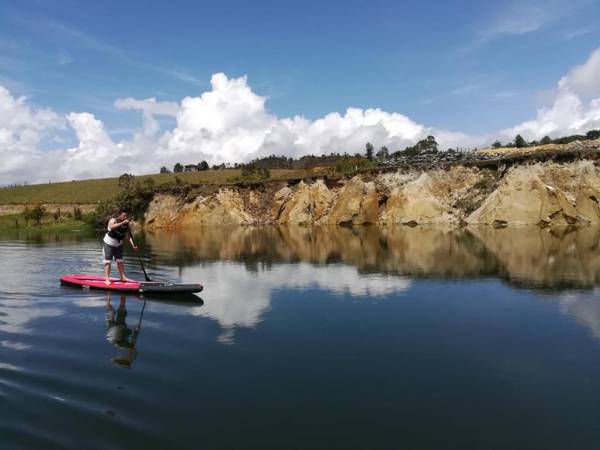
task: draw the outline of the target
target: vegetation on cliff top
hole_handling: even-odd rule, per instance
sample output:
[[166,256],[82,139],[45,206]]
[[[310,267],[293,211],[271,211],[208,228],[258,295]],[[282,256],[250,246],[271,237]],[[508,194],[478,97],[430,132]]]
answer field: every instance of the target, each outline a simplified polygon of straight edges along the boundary
[[533,141],[527,142],[521,135],[517,135],[512,143],[503,144],[499,141],[495,141],[490,148],[478,150],[478,153],[490,153],[497,154],[521,152],[535,152],[553,150],[559,150],[564,146],[579,141],[591,141],[600,139],[600,130],[590,130],[584,135],[573,135],[552,139],[548,135],[537,141]]
[[[115,197],[120,192],[119,177],[111,178],[31,185],[11,186],[0,188],[0,204],[33,204],[37,203],[78,204],[90,204]],[[199,185],[203,184],[216,185],[233,184],[235,177],[241,176],[241,169],[226,169],[222,170],[211,170],[200,172],[169,173],[139,176],[135,179],[142,182],[148,179],[152,180],[156,188],[165,187],[178,183],[186,185]],[[270,180],[277,180],[298,179],[320,172],[318,171],[296,170],[270,170]]]
[[[368,142],[363,154],[358,153],[354,155],[334,153],[327,155],[308,155],[296,159],[273,155],[254,160],[246,164],[235,164],[232,169],[223,165],[209,169],[205,160],[196,165],[184,166],[178,162],[175,174],[163,167],[160,174],[138,176],[135,181],[141,185],[150,186],[156,191],[167,191],[175,187],[180,190],[189,187],[208,185],[216,186],[277,180],[290,180],[325,175],[350,175],[357,172],[377,169],[379,165],[394,167],[388,163],[408,157],[432,158],[431,155],[442,154],[438,149],[438,144],[432,135],[400,151],[391,151],[385,146],[377,150]],[[101,202],[112,202],[120,195],[123,200],[122,188],[119,184],[119,178],[100,179],[8,187],[0,188],[0,205],[15,204],[95,204]],[[553,139],[546,137],[539,142],[527,142],[520,136],[516,136],[514,142],[505,146],[497,140],[491,149],[478,150],[478,154],[494,154],[561,150],[566,143],[596,139],[600,138],[600,130],[591,130],[585,135],[576,135]],[[195,171],[183,171],[187,169]]]

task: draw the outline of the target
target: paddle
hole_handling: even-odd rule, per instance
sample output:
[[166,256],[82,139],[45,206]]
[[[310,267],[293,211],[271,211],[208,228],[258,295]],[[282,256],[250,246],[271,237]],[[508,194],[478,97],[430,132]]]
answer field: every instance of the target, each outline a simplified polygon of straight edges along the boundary
[[[152,281],[149,277],[147,273],[139,252],[136,252],[137,254],[138,259],[144,274],[145,278],[145,279],[147,282],[151,282]],[[133,239],[133,236],[129,227],[128,226],[128,231],[131,241],[134,245],[135,247],[135,243]],[[139,251],[139,246],[138,249]]]

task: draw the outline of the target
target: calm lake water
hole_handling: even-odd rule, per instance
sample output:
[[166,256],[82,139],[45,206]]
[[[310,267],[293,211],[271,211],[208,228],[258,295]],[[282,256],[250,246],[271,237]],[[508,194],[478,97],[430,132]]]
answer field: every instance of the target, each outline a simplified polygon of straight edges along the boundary
[[[600,443],[600,290],[600,230],[591,228],[576,232],[533,229],[451,231],[436,229],[364,227],[359,229],[279,228],[241,228],[147,235],[139,238],[149,272],[157,278],[205,284],[202,300],[176,299],[165,301],[61,287],[57,281],[60,273],[101,273],[100,238],[75,236],[6,236],[0,239],[0,449],[34,448],[113,449],[128,448],[321,449],[592,449]],[[129,276],[141,279],[141,270],[129,253]]]

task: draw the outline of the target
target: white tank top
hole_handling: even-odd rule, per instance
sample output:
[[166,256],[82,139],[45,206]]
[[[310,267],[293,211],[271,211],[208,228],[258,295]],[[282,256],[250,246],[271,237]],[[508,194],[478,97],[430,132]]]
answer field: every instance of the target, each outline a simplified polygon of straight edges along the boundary
[[[122,245],[122,241],[117,241],[119,240],[112,238],[107,232],[104,237],[103,242],[114,247],[118,247]],[[108,223],[107,230],[109,231],[111,230],[111,226],[115,224],[117,219],[111,218]]]

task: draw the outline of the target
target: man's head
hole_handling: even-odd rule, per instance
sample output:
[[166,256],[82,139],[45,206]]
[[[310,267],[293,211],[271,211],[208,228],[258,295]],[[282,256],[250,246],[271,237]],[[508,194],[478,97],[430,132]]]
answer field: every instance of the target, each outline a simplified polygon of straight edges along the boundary
[[128,218],[127,211],[123,209],[120,209],[117,218],[120,221],[126,220]]

